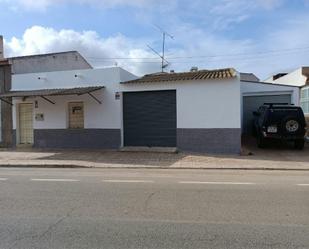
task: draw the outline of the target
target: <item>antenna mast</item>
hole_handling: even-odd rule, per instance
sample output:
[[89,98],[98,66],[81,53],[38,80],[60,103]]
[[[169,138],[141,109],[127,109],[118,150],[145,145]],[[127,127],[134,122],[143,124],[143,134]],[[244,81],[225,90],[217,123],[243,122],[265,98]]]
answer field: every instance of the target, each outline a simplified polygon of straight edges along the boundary
[[163,37],[162,44],[162,55],[148,45],[147,46],[156,54],[161,58],[161,69],[163,73],[165,68],[169,65],[169,63],[165,58],[165,48],[166,36],[171,37],[169,38],[174,39],[174,37],[170,34],[165,31],[160,27],[156,25],[154,25],[162,34],[162,39]]

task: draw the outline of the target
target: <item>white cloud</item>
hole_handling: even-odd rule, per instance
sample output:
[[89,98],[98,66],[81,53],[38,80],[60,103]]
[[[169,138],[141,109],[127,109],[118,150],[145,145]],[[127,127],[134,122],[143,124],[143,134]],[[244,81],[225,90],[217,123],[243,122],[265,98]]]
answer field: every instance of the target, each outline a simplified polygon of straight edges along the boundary
[[[308,47],[309,41],[309,16],[299,16],[291,20],[282,21],[276,27],[272,27],[256,40],[246,39],[234,39],[225,37],[215,32],[207,31],[193,25],[177,22],[170,27],[176,40],[167,40],[167,50],[168,60],[172,63],[169,68],[178,71],[188,70],[192,66],[209,69],[211,68],[234,67],[240,71],[252,72],[263,78],[274,72],[297,67],[308,64],[309,49],[305,50],[284,51],[277,53],[264,54],[259,52],[282,50],[289,48]],[[140,75],[160,70],[160,60],[147,48],[146,43],[156,47],[156,44],[152,44],[153,39],[146,38],[134,39],[118,34],[108,37],[101,37],[96,31],[86,31],[80,32],[68,29],[58,30],[39,26],[35,26],[26,30],[21,38],[13,37],[5,42],[6,55],[11,56],[63,51],[68,50],[78,50],[96,67],[111,66],[116,63],[134,73]],[[247,54],[249,55],[226,56],[231,54]],[[208,57],[197,57],[203,55],[211,55]],[[119,58],[132,58],[126,60]],[[195,58],[187,58],[191,56]]]
[[[138,59],[124,60],[116,58],[150,58],[155,56],[146,48],[147,40],[132,40],[120,34],[111,37],[103,38],[98,35],[95,31],[89,31],[79,32],[72,30],[66,29],[58,31],[54,29],[37,26],[33,26],[25,31],[23,37],[19,39],[14,37],[7,41],[5,41],[5,50],[6,56],[15,56],[54,52],[72,50],[76,50],[80,52],[95,66],[99,67],[104,66],[111,66],[117,64],[124,67],[137,74],[142,74],[146,72],[150,72],[159,70],[159,62],[156,58],[152,60]],[[147,63],[150,62],[158,61],[158,63]]]

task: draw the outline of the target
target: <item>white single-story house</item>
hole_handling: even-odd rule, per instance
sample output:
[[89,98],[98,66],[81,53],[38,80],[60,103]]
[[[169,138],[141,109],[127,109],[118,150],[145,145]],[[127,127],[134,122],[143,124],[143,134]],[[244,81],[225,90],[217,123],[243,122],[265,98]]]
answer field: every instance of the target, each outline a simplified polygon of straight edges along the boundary
[[112,68],[79,70],[21,74],[12,76],[12,91],[0,94],[0,99],[6,101],[11,100],[13,107],[13,141],[18,145],[28,144],[40,148],[76,148],[99,149],[117,149],[123,147],[174,147],[186,151],[220,153],[239,153],[241,149],[241,135],[249,126],[252,110],[265,102],[282,101],[298,105],[299,87],[277,85],[255,81],[241,80],[241,75],[235,69],[201,70],[179,73],[159,73],[146,75],[140,78],[119,67]]

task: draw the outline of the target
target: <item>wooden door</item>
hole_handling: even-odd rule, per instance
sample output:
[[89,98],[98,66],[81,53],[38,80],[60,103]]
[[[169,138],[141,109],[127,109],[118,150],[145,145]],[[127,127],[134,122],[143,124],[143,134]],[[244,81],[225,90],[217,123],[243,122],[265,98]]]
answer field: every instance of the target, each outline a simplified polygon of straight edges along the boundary
[[28,104],[20,104],[19,107],[19,128],[20,144],[33,144],[33,106],[34,105],[26,103]]

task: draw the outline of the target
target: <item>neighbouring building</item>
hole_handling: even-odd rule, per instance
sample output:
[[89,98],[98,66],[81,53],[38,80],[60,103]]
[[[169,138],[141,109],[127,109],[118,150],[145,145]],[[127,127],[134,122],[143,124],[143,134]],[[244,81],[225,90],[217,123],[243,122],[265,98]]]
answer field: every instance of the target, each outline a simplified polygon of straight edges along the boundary
[[266,82],[270,82],[275,84],[290,85],[300,87],[301,91],[300,98],[300,104],[304,112],[308,117],[309,115],[309,67],[302,67],[288,73],[280,73],[276,74],[265,80]]
[[117,149],[123,147],[174,147],[186,151],[220,153],[241,153],[241,135],[248,129],[253,110],[265,102],[286,101],[298,105],[299,95],[299,88],[294,86],[279,85],[257,81],[257,77],[246,74],[246,78],[232,68],[213,70],[196,70],[178,73],[157,73],[138,77],[119,67],[107,68],[18,74],[12,75],[12,89],[0,94],[0,98],[7,104],[12,103],[12,141],[17,145],[29,145],[39,148],[77,148],[100,149]]
[[[43,73],[40,77],[44,78],[44,74],[46,72],[61,71],[70,70],[91,69],[92,67],[85,59],[81,54],[76,51],[70,51],[64,52],[43,54],[5,58],[5,55],[3,47],[3,38],[4,37],[0,36],[0,61],[2,61],[0,68],[0,94],[3,91],[9,91],[11,86],[11,80],[4,76],[10,74],[16,75],[16,74],[39,73]],[[0,142],[5,140],[2,136],[2,130],[7,128],[4,127],[8,121],[10,126],[10,118],[5,115],[5,113],[11,113],[10,108],[7,103],[2,105],[0,114],[1,118],[0,135]],[[6,144],[8,142],[3,142]],[[2,103],[5,103],[3,100]]]
[[43,54],[24,56],[13,57],[7,58],[12,66],[12,74],[22,74],[31,73],[46,72],[59,71],[72,70],[87,69],[91,69],[92,67],[79,52],[75,51],[68,51],[64,52]]
[[300,87],[305,86],[303,85],[309,84],[309,67],[301,67],[291,72],[279,73],[270,77],[265,80],[267,82],[278,84],[289,85],[294,85]]

